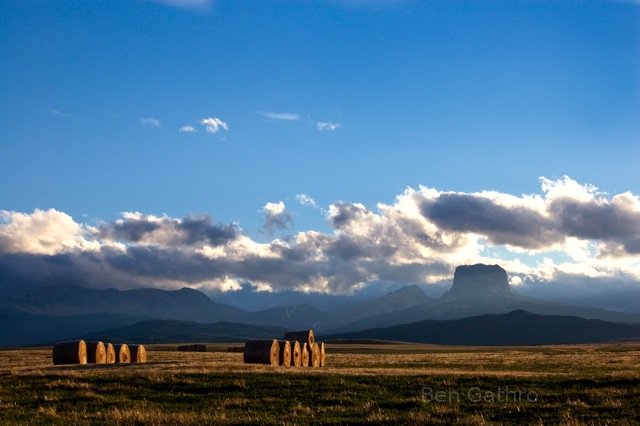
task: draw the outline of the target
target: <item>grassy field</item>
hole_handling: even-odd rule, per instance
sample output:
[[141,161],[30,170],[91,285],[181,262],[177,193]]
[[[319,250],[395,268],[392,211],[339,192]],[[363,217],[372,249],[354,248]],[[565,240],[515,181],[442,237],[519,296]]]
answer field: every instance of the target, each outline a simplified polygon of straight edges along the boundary
[[640,344],[624,344],[502,348],[449,347],[407,344],[327,344],[329,366],[323,369],[293,368],[286,369],[242,364],[242,353],[225,353],[227,345],[210,345],[208,353],[180,353],[172,345],[149,347],[149,364],[110,366],[52,366],[49,348],[0,351],[0,423],[5,424],[196,424],[227,423],[256,424],[359,423],[468,424],[640,424]]

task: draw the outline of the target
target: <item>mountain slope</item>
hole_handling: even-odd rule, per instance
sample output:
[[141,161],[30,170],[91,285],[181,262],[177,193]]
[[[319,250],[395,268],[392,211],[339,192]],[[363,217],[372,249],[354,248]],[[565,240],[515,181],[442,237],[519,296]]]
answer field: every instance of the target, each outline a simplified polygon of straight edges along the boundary
[[306,304],[271,308],[256,312],[247,313],[239,322],[251,324],[255,324],[277,326],[289,328],[310,328],[329,315],[325,312],[321,311],[310,305]]
[[228,305],[215,303],[200,291],[185,288],[174,291],[155,289],[139,289],[122,291],[114,289],[98,290],[75,286],[53,286],[49,287],[27,288],[0,291],[0,306],[33,314],[55,316],[84,315],[103,313],[126,315],[142,318],[174,319],[204,322],[233,321],[244,317],[245,311]]
[[317,325],[319,330],[327,330],[339,328],[347,324],[357,323],[361,321],[379,316],[389,315],[412,307],[420,304],[432,301],[418,285],[410,285],[402,288],[396,291],[374,299],[366,301],[338,312],[334,312],[328,317]]
[[144,321],[131,325],[89,334],[83,337],[90,339],[98,339],[122,342],[157,343],[200,342],[236,342],[251,339],[275,339],[282,338],[286,329],[281,327],[261,326],[236,323],[228,323],[222,322],[207,324],[183,321],[165,320],[157,320],[155,321]]
[[91,332],[127,325],[140,321],[140,318],[114,314],[97,314],[55,317],[56,316],[32,315],[27,313],[0,308],[0,347],[48,344],[61,340],[69,340]]
[[621,324],[597,320],[591,320],[570,316],[532,314],[521,309],[506,314],[494,315],[484,315],[455,320],[429,320],[383,328],[378,328],[354,332],[322,336],[326,339],[371,339],[392,340],[423,343],[461,345],[527,345],[550,344],[593,343],[624,339],[640,339],[640,325]]
[[515,293],[509,285],[506,271],[497,265],[477,265],[462,265],[456,269],[452,288],[438,299],[426,301],[403,309],[399,309],[376,315],[364,316],[358,320],[348,323],[325,328],[328,332],[339,333],[389,326],[431,319],[457,319],[486,314],[502,314],[517,310],[524,310],[534,313],[548,315],[568,315],[614,322],[640,322],[640,315],[621,313],[594,308],[579,307],[529,298]]

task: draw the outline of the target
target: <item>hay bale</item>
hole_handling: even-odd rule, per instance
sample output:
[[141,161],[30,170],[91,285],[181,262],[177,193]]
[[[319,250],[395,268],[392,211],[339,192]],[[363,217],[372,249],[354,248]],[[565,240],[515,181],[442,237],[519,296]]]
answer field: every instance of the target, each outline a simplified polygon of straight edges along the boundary
[[178,352],[179,351],[194,352],[207,352],[207,348],[205,344],[191,344],[187,345],[181,345],[177,347]]
[[101,341],[90,341],[86,343],[87,357],[87,363],[100,364],[105,364],[107,360],[107,354],[105,344]]
[[283,340],[278,340],[279,348],[279,365],[286,367],[291,367],[291,346],[289,341]]
[[245,343],[244,354],[244,363],[261,364],[265,364],[274,366],[278,366],[279,362],[279,343],[275,340],[250,340]]
[[302,343],[301,356],[301,366],[304,367],[308,367],[309,365],[309,355],[308,346],[306,342]]
[[305,330],[301,331],[292,331],[286,332],[284,336],[284,340],[295,341],[302,343],[307,343],[309,347],[315,343],[315,338],[313,330]]
[[131,361],[131,356],[129,348],[127,344],[117,344],[115,346],[116,358],[116,362],[119,363],[130,363]]
[[129,346],[130,353],[131,357],[131,362],[136,363],[147,363],[147,354],[146,350],[144,346],[140,344],[134,344]]
[[111,343],[107,343],[106,346],[106,364],[115,364],[116,360],[116,354],[114,345]]
[[302,348],[299,342],[297,341],[293,341],[291,345],[291,365],[295,366],[296,367],[300,367],[302,364]]
[[309,366],[315,368],[319,368],[321,363],[321,354],[319,344],[315,343],[309,347]]
[[227,348],[227,352],[230,353],[240,353],[244,352],[244,346],[232,346]]
[[78,364],[83,365],[87,363],[87,351],[86,342],[83,340],[78,340],[76,341],[62,342],[54,344],[52,356],[54,365],[69,364]]
[[320,349],[320,367],[325,367],[326,363],[326,359],[325,344],[324,342],[320,342],[318,345]]

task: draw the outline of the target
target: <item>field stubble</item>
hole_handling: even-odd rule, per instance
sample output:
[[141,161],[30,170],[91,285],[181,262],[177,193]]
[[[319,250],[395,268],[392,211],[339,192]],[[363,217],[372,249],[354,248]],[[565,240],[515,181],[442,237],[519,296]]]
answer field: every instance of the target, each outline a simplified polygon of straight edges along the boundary
[[148,347],[150,363],[124,365],[52,366],[50,348],[7,350],[0,351],[0,421],[4,424],[90,424],[103,423],[138,424],[277,423],[299,424],[320,422],[335,423],[489,424],[494,423],[533,424],[640,424],[640,344],[626,344],[497,348],[452,347],[401,344],[327,345],[328,367],[319,369],[274,367],[242,364],[242,353],[225,353],[226,345],[209,345],[210,353],[178,352],[170,345]]

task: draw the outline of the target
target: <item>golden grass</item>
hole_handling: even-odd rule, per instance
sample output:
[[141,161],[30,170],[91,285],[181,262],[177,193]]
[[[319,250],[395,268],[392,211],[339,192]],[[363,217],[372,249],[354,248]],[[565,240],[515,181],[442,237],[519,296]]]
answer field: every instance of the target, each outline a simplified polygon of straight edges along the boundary
[[[143,364],[53,366],[50,348],[0,350],[0,410],[14,414],[12,422],[49,424],[175,424],[272,423],[329,421],[344,422],[431,424],[495,424],[496,420],[517,423],[524,417],[529,424],[632,424],[640,422],[640,344],[571,345],[495,348],[397,344],[393,345],[327,345],[328,367],[316,369],[243,364],[243,353],[228,353],[225,349],[233,344],[208,345],[208,352],[177,352],[174,345],[147,346],[149,363]],[[488,403],[473,405],[462,403],[428,404],[421,399],[420,388],[426,384],[437,389],[461,391],[478,383],[485,388],[514,383],[539,392],[542,400],[535,403]],[[289,392],[288,401],[277,392],[268,393],[268,386]],[[287,390],[301,385],[299,397]],[[137,388],[146,392],[144,397],[137,397]],[[407,386],[410,391],[398,396]]]
[[[466,348],[427,345],[347,345],[339,347],[340,353],[334,353],[332,345],[326,345],[330,361],[327,367],[319,369],[280,368],[263,365],[247,365],[242,362],[242,353],[213,352],[197,353],[172,351],[170,346],[148,347],[148,364],[112,365],[53,366],[50,348],[0,350],[0,375],[30,375],[53,374],[59,376],[96,375],[107,374],[134,375],[224,372],[249,373],[316,374],[369,375],[385,374],[398,375],[467,375],[532,377],[541,376],[564,376],[574,374],[576,363],[580,364],[583,371],[592,371],[594,375],[636,377],[640,376],[640,345],[626,344],[547,346],[519,348]],[[364,346],[369,353],[348,353],[347,350],[362,350]]]

